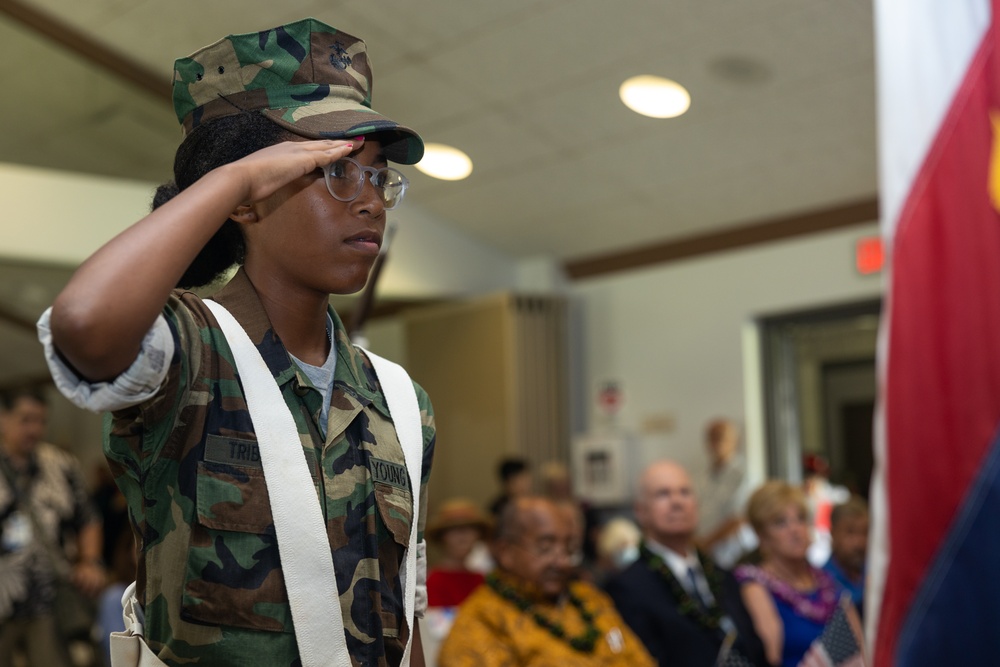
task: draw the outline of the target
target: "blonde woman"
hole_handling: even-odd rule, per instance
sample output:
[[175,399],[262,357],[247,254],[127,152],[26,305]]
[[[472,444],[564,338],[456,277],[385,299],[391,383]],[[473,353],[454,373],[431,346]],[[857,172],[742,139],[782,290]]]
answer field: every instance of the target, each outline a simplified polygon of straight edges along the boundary
[[796,667],[814,640],[819,637],[838,606],[842,590],[829,575],[811,565],[806,556],[811,540],[811,525],[806,498],[800,489],[786,482],[774,480],[766,483],[752,494],[747,507],[748,518],[758,537],[762,559],[758,566],[745,565],[736,569],[735,574],[741,585],[741,594],[763,644],[769,663],[785,667]]

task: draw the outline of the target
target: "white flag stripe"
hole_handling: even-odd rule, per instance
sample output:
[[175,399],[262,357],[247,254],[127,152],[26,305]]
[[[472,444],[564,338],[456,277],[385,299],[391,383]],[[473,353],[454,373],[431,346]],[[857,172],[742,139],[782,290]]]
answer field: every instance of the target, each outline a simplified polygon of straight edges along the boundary
[[[891,554],[889,546],[888,530],[890,517],[885,485],[885,436],[884,381],[878,385],[883,400],[879,401],[874,417],[874,465],[869,496],[870,512],[869,537],[865,583],[864,608],[865,635],[868,655],[874,656],[875,641],[877,636],[879,615],[887,570]],[[887,357],[890,324],[887,318],[889,295],[883,304],[883,316],[878,333],[877,350],[878,376],[884,380]]]
[[920,166],[989,23],[990,0],[875,0],[876,57],[878,98],[879,163],[881,215],[887,240],[891,239],[902,206]]

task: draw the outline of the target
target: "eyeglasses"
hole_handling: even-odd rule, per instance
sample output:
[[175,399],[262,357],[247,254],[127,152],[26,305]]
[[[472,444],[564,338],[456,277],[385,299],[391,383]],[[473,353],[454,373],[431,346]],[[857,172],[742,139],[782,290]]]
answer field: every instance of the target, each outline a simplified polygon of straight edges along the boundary
[[582,559],[582,554],[576,545],[569,543],[565,543],[554,540],[544,538],[531,542],[517,541],[512,543],[516,546],[530,553],[540,559],[550,559],[563,555],[567,557],[572,565],[578,564]]
[[357,198],[363,190],[366,176],[381,197],[386,210],[395,208],[402,200],[408,185],[408,179],[399,171],[390,167],[377,168],[364,166],[352,158],[344,158],[325,166],[323,170],[327,189],[337,201],[348,202]]

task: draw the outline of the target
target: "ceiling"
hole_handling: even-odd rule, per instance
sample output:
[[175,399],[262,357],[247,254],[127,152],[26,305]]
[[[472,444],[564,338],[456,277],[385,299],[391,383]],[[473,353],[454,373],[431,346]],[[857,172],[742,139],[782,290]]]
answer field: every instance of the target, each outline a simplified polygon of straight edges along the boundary
[[[437,181],[406,167],[411,184],[406,206],[418,207],[463,232],[516,257],[548,256],[569,263],[875,199],[876,187],[874,68],[871,0],[381,0],[377,2],[224,0],[0,0],[0,56],[6,64],[0,107],[0,161],[158,182],[167,180],[180,132],[166,96],[174,60],[229,33],[254,31],[311,15],[366,40],[375,67],[374,108],[420,132],[425,140],[450,144],[468,153],[475,163],[471,178],[458,182]],[[624,107],[616,94],[621,81],[634,74],[656,74],[680,81],[692,93],[691,111],[675,120],[642,118]],[[13,303],[0,292],[0,317],[13,312],[33,321],[35,307]],[[107,68],[134,74],[146,71],[154,81],[144,88]],[[94,63],[101,53],[109,57],[105,67]],[[25,283],[14,265],[12,283]],[[58,268],[49,282],[66,279]]]

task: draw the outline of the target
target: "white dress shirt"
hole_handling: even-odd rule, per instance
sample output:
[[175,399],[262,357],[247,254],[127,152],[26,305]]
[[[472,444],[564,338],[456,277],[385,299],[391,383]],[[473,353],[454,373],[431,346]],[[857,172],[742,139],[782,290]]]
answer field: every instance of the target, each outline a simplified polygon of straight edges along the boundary
[[[650,551],[662,558],[675,577],[688,594],[697,594],[707,607],[715,602],[714,597],[711,592],[695,550],[691,548],[684,554],[680,554],[662,545],[647,537],[645,541]],[[694,572],[694,580],[697,586],[697,591],[692,590],[692,585],[689,570]]]

